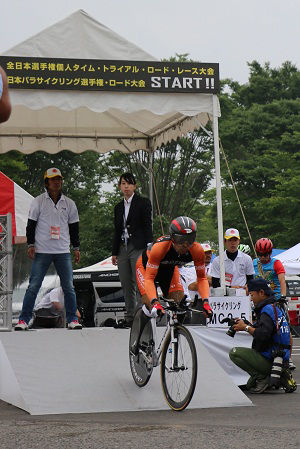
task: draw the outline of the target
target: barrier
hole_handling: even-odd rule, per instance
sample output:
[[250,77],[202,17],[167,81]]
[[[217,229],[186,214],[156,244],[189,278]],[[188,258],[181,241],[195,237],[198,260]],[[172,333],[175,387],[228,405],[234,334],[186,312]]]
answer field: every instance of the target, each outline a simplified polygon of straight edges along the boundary
[[[33,330],[25,332],[8,332],[0,334],[0,399],[25,410],[32,415],[73,413],[112,412],[147,410],[161,410],[168,409],[162,393],[158,368],[154,369],[153,374],[147,386],[139,389],[133,382],[129,368],[128,351],[129,330],[106,328],[83,328],[85,329],[71,331],[64,329]],[[189,408],[199,408],[245,406],[252,405],[251,401],[245,396],[218,364],[201,343],[192,328],[190,328],[194,337],[198,355],[198,377],[196,389]]]

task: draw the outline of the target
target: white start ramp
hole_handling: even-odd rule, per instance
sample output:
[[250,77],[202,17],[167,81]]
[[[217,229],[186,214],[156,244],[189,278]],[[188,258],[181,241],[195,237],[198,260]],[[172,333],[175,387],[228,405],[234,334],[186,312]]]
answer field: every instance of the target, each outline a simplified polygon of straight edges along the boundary
[[[0,334],[0,399],[12,404],[34,415],[73,413],[113,412],[147,410],[162,410],[169,409],[164,399],[160,383],[159,368],[155,368],[148,384],[143,388],[137,387],[132,378],[129,365],[128,348],[129,330],[108,328],[87,328],[71,331],[64,329],[35,330],[24,332],[9,332]],[[246,397],[217,363],[190,328],[194,337],[198,355],[198,378],[194,396],[188,408],[198,408],[244,406],[252,405],[251,401]]]

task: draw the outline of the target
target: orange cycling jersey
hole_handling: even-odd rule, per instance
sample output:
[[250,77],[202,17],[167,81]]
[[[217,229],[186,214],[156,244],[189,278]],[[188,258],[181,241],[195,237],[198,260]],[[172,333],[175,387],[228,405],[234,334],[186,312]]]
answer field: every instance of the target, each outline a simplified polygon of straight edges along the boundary
[[156,289],[154,281],[157,275],[159,270],[161,271],[168,268],[174,270],[175,266],[181,266],[191,261],[194,261],[197,277],[198,290],[202,299],[209,297],[209,285],[206,276],[204,251],[200,243],[194,242],[185,255],[181,255],[176,252],[171,241],[170,237],[163,237],[157,241],[147,253],[148,258],[145,273],[145,292],[149,299],[157,297]]

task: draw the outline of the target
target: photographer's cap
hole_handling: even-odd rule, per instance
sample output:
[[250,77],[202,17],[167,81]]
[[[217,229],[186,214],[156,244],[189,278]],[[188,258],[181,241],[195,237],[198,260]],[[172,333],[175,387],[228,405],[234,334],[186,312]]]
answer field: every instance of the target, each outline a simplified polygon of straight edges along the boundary
[[62,178],[63,178],[61,173],[59,169],[53,167],[46,170],[44,174],[44,179],[48,178],[52,178],[58,176]]
[[209,243],[202,243],[201,245],[204,251],[205,252],[212,251],[212,249]]
[[257,279],[252,279],[247,283],[248,289],[249,292],[254,291],[258,291],[263,290],[266,294],[266,295],[270,296],[274,294],[273,290],[270,287],[268,283],[265,279],[261,278],[255,278]]
[[237,229],[233,228],[230,228],[225,231],[224,238],[227,240],[231,238],[235,237],[239,239],[240,239],[239,231]]

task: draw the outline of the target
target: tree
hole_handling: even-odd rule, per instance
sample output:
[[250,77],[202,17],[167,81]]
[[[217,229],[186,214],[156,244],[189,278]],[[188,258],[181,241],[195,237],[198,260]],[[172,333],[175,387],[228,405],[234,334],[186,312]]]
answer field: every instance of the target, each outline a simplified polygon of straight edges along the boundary
[[[284,63],[279,69],[271,69],[269,65],[261,66],[255,61],[250,66],[249,82],[241,87],[238,83],[226,80],[226,87],[231,89],[229,93],[223,93],[220,98],[221,102],[222,117],[220,121],[220,135],[223,146],[227,155],[232,173],[249,225],[254,240],[263,236],[273,239],[276,246],[285,248],[299,242],[299,216],[297,207],[299,203],[298,175],[300,167],[300,126],[299,122],[300,102],[298,96],[300,89],[300,72],[290,63]],[[247,234],[231,182],[225,166],[222,162],[222,174],[224,185],[222,192],[223,202],[224,227],[235,226],[241,231],[243,239],[247,239]]]
[[[190,133],[188,137],[174,141],[154,152],[153,170],[154,176],[154,183],[165,232],[167,232],[170,219],[180,215],[189,215],[193,216],[197,203],[201,197],[202,193],[206,191],[212,178],[212,154],[212,141],[202,130],[196,133]],[[107,168],[106,172],[108,180],[112,181],[119,177],[122,172],[129,171],[135,174],[142,194],[148,196],[149,188],[149,173],[145,168],[149,167],[149,154],[141,151],[133,155],[129,155],[121,153],[111,153],[105,161]],[[161,235],[160,223],[156,198],[154,193],[154,230],[156,236]]]

